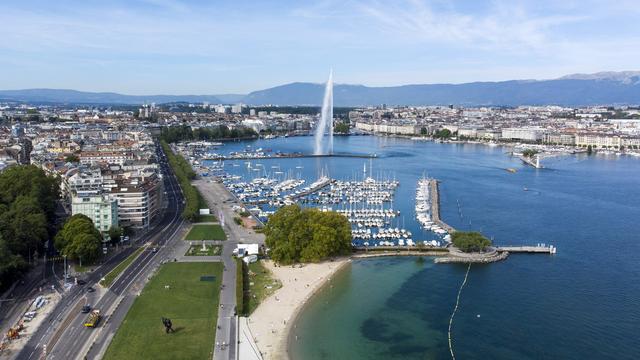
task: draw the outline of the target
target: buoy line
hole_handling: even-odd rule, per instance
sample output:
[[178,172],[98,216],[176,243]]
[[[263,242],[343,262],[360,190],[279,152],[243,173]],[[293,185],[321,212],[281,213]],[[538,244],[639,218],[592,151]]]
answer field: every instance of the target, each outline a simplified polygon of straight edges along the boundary
[[449,348],[452,359],[453,360],[455,360],[455,357],[452,345],[452,325],[455,314],[457,311],[459,304],[461,294],[462,290],[465,285],[466,284],[471,265],[469,262],[468,266],[464,279],[459,289],[457,296],[456,304],[450,318],[448,330],[448,340]]

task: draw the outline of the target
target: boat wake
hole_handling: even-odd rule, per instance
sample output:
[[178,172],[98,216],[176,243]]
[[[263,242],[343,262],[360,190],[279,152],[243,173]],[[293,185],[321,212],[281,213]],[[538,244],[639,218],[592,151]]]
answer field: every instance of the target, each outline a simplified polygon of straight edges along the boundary
[[451,356],[453,360],[455,360],[455,357],[452,344],[452,326],[453,320],[459,306],[460,299],[461,293],[467,281],[467,280],[471,265],[471,263],[469,263],[464,279],[459,289],[457,296],[456,304],[450,318],[448,330],[448,343]]

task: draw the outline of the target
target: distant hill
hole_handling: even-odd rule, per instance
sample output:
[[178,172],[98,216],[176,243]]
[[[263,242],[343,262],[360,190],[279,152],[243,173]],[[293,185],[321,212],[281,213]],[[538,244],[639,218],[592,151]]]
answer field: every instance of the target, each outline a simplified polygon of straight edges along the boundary
[[221,103],[228,104],[234,104],[242,102],[245,97],[246,97],[246,94],[216,94],[218,95],[213,95],[218,99],[219,99]]
[[[553,80],[517,80],[497,82],[478,82],[459,84],[439,84],[409,85],[389,87],[370,87],[359,85],[334,85],[334,106],[377,105],[381,104],[402,105],[446,105],[450,104],[471,106],[478,105],[506,106],[555,104],[573,106],[607,104],[640,104],[640,72],[625,72],[623,73],[601,73],[589,75],[577,74]],[[301,105],[317,105],[321,103],[324,90],[324,84],[298,83],[289,84],[250,93],[242,101],[248,104]]]
[[0,99],[6,100],[30,102],[57,103],[90,104],[131,104],[181,102],[200,102],[219,103],[222,101],[215,96],[209,95],[127,95],[109,92],[86,92],[73,90],[59,89],[27,89],[25,90],[0,90]]
[[[477,82],[458,84],[425,84],[384,87],[371,87],[360,85],[349,85],[339,84],[334,87],[334,106],[360,106],[385,104],[394,105],[442,105],[475,106],[479,105],[496,106],[538,105],[554,104],[571,106],[615,104],[640,104],[640,71],[625,71],[623,72],[603,72],[592,74],[574,74],[551,80],[516,80],[497,82]],[[13,90],[0,90],[0,99],[30,102],[124,104],[161,103],[176,102],[243,103],[251,105],[302,105],[319,106],[323,100],[324,84],[302,83],[298,82],[252,92],[247,95],[235,94],[213,95],[154,95],[142,96],[111,93],[96,93],[71,90],[43,89]]]

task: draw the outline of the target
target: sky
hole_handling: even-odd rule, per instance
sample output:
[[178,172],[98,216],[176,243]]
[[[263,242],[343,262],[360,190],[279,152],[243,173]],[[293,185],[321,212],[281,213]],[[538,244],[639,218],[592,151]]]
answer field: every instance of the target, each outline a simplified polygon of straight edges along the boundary
[[568,74],[607,71],[639,70],[640,47],[639,4],[632,0],[601,1],[593,0],[496,0],[492,1],[402,0],[251,1],[179,0],[1,0],[0,5],[0,89],[59,88],[89,91],[110,91],[128,94],[207,94],[246,93],[292,82],[324,82],[333,67],[335,83],[375,86],[555,78]]

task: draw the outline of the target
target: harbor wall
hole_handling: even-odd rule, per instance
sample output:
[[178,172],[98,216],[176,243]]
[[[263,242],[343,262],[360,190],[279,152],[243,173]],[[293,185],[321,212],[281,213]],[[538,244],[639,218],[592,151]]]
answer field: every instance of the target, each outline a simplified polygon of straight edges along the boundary
[[441,220],[440,213],[439,187],[437,179],[430,179],[429,182],[431,197],[431,212],[433,221],[439,226],[445,230],[450,234],[456,231],[453,227]]

